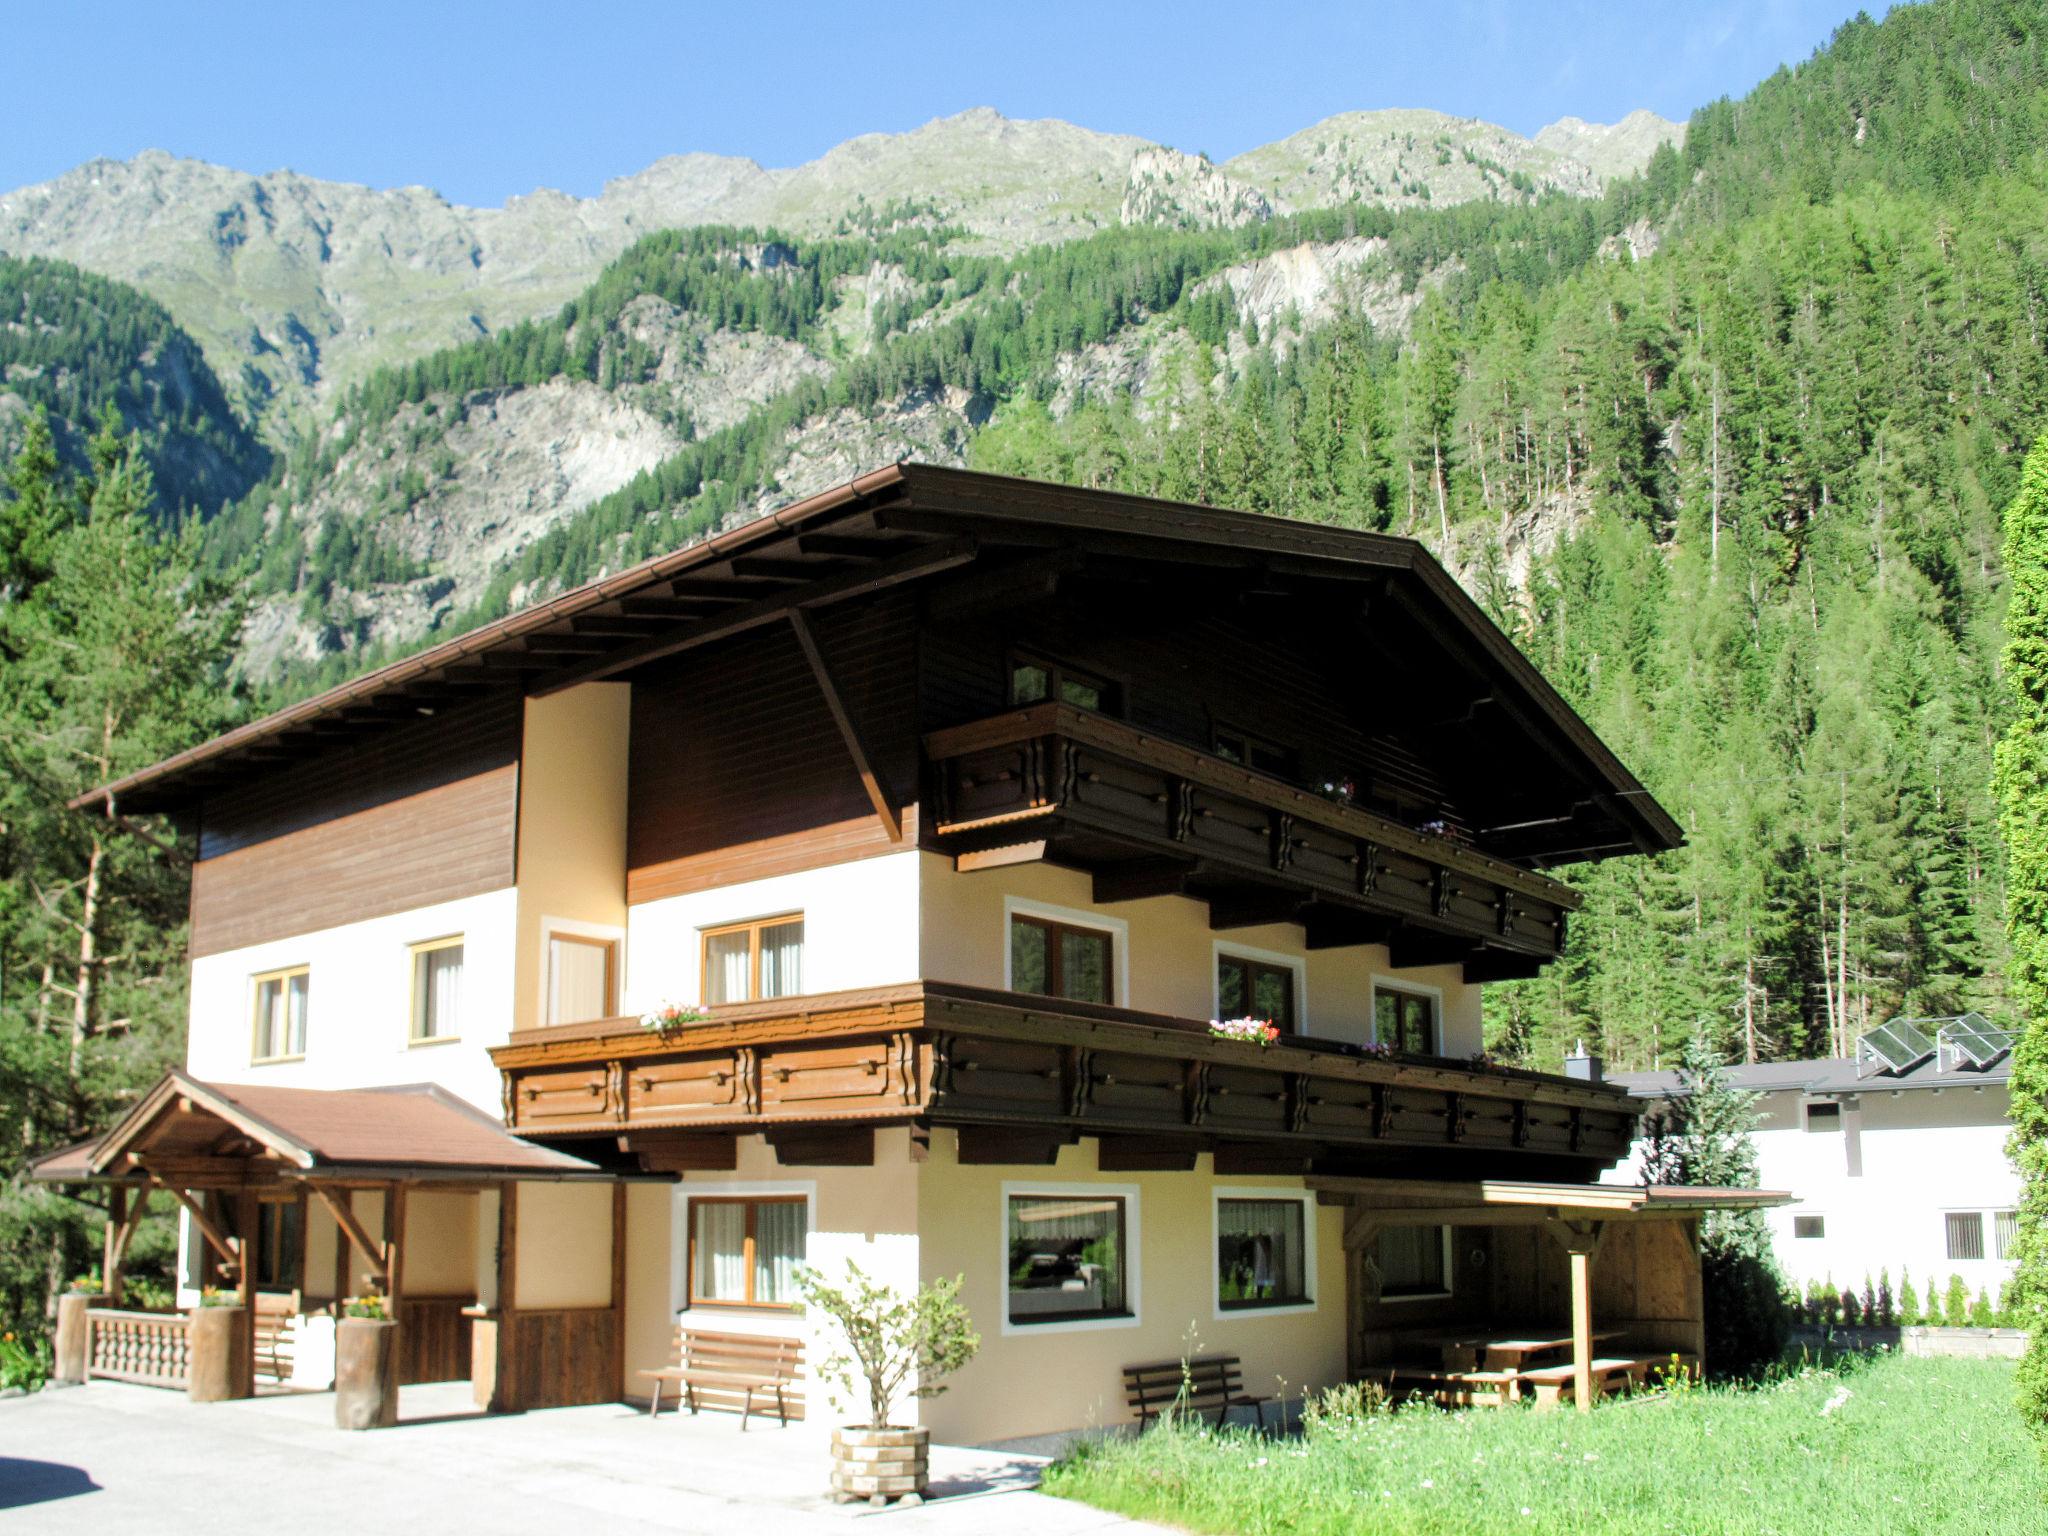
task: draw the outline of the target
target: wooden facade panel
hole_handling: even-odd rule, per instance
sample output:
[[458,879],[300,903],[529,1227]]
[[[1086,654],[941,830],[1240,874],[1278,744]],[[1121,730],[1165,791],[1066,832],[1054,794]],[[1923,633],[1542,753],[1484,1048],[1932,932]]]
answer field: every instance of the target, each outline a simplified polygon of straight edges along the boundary
[[1143,1056],[1124,1052],[1093,1051],[1088,1056],[1089,1087],[1088,1098],[1093,1111],[1107,1118],[1123,1121],[1145,1121],[1175,1125],[1184,1124],[1187,1119],[1185,1073],[1182,1061],[1170,1056]]
[[745,1093],[739,1063],[730,1055],[635,1063],[628,1070],[627,1086],[629,1115],[642,1117],[691,1112],[728,1115],[744,1111]]
[[831,1106],[904,1100],[905,1081],[898,1070],[897,1056],[887,1040],[839,1044],[824,1044],[775,1051],[763,1061],[761,1095],[764,1112],[772,1107]]
[[622,1387],[616,1373],[617,1347],[622,1319],[619,1312],[607,1307],[548,1311],[521,1311],[507,1315],[500,1323],[514,1329],[511,1353],[512,1400],[526,1409],[618,1402]]
[[[634,679],[629,767],[628,901],[635,902],[892,851],[896,845],[876,817],[814,674],[789,626],[778,623],[649,667]],[[903,815],[915,805],[918,789],[914,604],[908,594],[892,594],[868,603],[821,610],[812,619],[818,643],[892,805]]]
[[517,766],[510,764],[255,841],[194,863],[191,892],[191,953],[200,956],[509,887],[516,878]]
[[401,1296],[398,1304],[400,1385],[408,1385],[470,1379],[472,1358],[472,1320],[463,1315],[463,1309],[474,1303],[474,1297],[425,1297]]
[[607,1072],[601,1065],[521,1074],[516,1089],[516,1120],[521,1125],[545,1126],[551,1122],[586,1120],[603,1115],[606,1106]]
[[945,1098],[967,1112],[1021,1113],[1057,1116],[1064,1110],[1065,1098],[1061,1083],[1061,1053],[1057,1047],[996,1039],[976,1039],[961,1042],[953,1053]]
[[1284,1079],[1278,1074],[1218,1066],[1210,1068],[1205,1083],[1206,1122],[1220,1130],[1277,1133],[1288,1129],[1288,1094]]

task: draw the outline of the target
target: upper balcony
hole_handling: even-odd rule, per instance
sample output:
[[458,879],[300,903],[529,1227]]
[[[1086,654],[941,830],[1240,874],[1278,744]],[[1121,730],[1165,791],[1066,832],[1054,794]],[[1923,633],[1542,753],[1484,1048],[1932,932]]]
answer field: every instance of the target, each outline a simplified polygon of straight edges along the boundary
[[1532,975],[1563,948],[1566,915],[1580,900],[1572,889],[1543,875],[1091,711],[1049,701],[929,734],[924,741],[930,772],[927,842],[955,856],[960,868],[981,868],[1042,858],[1093,871],[1096,903],[1181,893],[1207,902],[1215,929],[1288,921],[1303,924],[1309,948],[1384,942],[1396,967],[1462,962],[1470,982]]
[[1478,1062],[1404,1055],[1294,1036],[1267,1047],[1213,1036],[1206,1021],[927,980],[890,987],[711,1008],[705,1020],[658,1032],[628,1018],[519,1032],[491,1053],[503,1076],[505,1122],[518,1133],[598,1150],[616,1146],[653,1170],[733,1168],[737,1136],[763,1133],[787,1164],[871,1163],[877,1127],[909,1124],[917,1147],[933,1125],[956,1127],[963,1163],[1051,1163],[1060,1146],[1094,1136],[1103,1170],[1192,1168],[1197,1152],[1213,1152],[1218,1172],[1305,1171],[1588,1178],[1627,1154],[1638,1109],[1623,1089]]

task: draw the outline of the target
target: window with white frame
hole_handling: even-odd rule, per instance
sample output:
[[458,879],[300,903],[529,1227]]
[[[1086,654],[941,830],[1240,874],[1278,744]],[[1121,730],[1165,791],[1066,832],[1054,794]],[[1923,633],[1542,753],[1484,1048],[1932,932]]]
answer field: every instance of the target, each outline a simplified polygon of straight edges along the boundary
[[464,941],[459,935],[412,946],[412,997],[410,1038],[413,1043],[454,1040],[460,1035],[460,999],[464,966]]
[[1451,1291],[1451,1229],[1446,1226],[1385,1227],[1378,1238],[1377,1263],[1381,1280],[1380,1294],[1383,1301],[1413,1300],[1447,1296]]
[[1994,1240],[1995,1257],[2004,1261],[2012,1256],[2018,1233],[2018,1210],[2008,1209],[1993,1212]]
[[1131,1316],[1129,1231],[1132,1197],[1111,1191],[1049,1189],[1043,1192],[1005,1192],[1005,1244],[1008,1272],[1007,1321],[1014,1326],[1127,1318]]
[[305,1055],[310,982],[309,968],[303,966],[258,975],[253,978],[253,1025],[252,1058],[256,1062],[291,1060]]
[[1984,1224],[1982,1212],[1945,1212],[1946,1254],[1950,1261],[1968,1261],[1981,1260],[1985,1257]]
[[1374,981],[1373,1002],[1374,1033],[1376,1042],[1407,1053],[1426,1055],[1440,1054],[1440,999],[1436,993]]
[[1271,1196],[1246,1194],[1216,1197],[1217,1267],[1217,1304],[1221,1310],[1247,1310],[1278,1307],[1299,1307],[1311,1304],[1309,1242],[1310,1206],[1305,1199],[1284,1194]]

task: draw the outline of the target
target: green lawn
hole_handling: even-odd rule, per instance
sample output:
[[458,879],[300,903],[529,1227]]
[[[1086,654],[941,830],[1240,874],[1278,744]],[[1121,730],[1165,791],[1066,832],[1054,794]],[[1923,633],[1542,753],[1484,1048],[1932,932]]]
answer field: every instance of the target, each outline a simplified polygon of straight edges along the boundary
[[1950,1532],[1981,1536],[2039,1536],[2048,1531],[2048,1463],[2017,1420],[2009,1362],[1889,1357],[1806,1371],[1760,1389],[1712,1389],[1608,1403],[1592,1414],[1414,1408],[1328,1423],[1301,1440],[1260,1438],[1242,1430],[1167,1429],[1090,1446],[1048,1469],[1045,1491],[1146,1520],[1232,1536],[1359,1536],[1363,1533],[1628,1533],[1632,1536]]

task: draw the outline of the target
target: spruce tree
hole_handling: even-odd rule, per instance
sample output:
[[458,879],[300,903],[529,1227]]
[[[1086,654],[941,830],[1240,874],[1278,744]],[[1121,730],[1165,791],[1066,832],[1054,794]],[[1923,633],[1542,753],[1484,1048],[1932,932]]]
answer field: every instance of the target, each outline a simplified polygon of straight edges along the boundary
[[2030,1426],[2048,1433],[2048,434],[2028,453],[2019,488],[2004,514],[2004,558],[2009,584],[2004,665],[2010,719],[1996,754],[1996,785],[2007,858],[2007,927],[2011,957],[2007,979],[2021,1020],[2013,1054],[2010,1087],[2012,1130],[2007,1149],[2021,1177],[2020,1203],[2008,1304],[2030,1335],[2018,1372],[2019,1405]]

